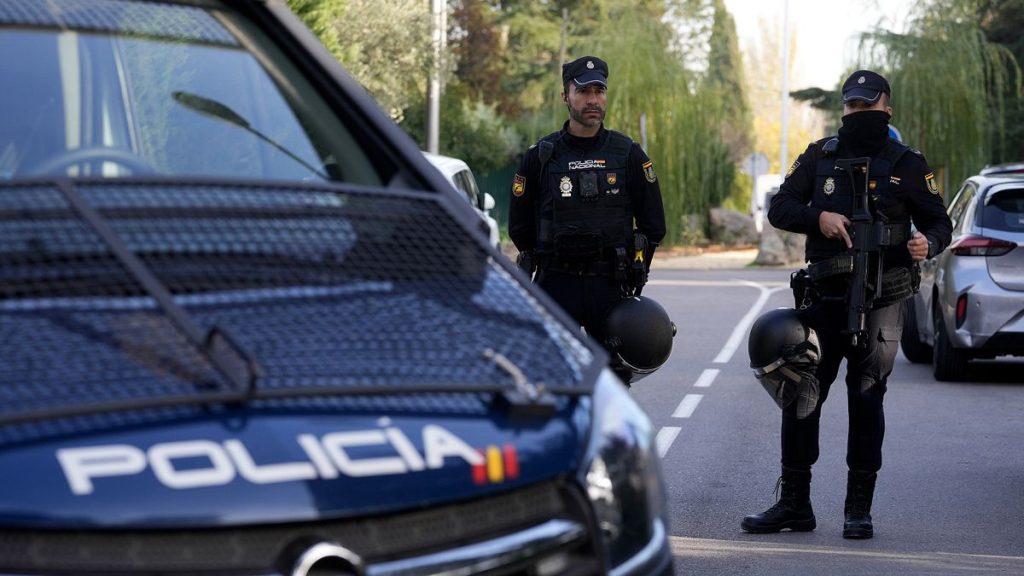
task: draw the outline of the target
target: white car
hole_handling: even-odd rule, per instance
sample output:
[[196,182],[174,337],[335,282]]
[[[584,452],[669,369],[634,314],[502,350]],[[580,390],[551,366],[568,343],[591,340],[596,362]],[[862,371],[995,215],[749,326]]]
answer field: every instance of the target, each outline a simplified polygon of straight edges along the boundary
[[498,222],[490,215],[490,210],[495,207],[495,200],[491,194],[485,192],[481,194],[472,171],[465,162],[457,158],[423,152],[423,154],[445,177],[456,189],[480,214],[488,226],[490,243],[500,249],[500,239]]

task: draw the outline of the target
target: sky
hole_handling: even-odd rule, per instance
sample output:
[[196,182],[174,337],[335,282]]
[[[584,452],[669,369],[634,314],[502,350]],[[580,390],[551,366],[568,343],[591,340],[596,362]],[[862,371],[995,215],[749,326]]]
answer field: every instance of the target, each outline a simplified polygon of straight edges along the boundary
[[[910,0],[788,0],[789,28],[796,38],[793,72],[790,81],[790,91],[812,86],[829,89],[834,88],[848,66],[855,65],[854,58],[857,46],[857,36],[860,32],[872,30],[881,19],[886,29],[902,32],[906,14],[915,2]],[[760,26],[765,25],[776,27],[781,35],[785,0],[725,0],[726,7],[734,17],[741,50],[760,39]]]

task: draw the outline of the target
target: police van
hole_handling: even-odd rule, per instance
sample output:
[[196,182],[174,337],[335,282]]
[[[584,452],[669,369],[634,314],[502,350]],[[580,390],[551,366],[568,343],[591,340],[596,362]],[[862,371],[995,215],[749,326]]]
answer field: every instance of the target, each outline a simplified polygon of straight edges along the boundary
[[478,232],[480,219],[281,1],[3,0],[0,5],[0,395],[0,574],[419,575],[672,574],[663,486],[650,421],[606,367],[609,358]]

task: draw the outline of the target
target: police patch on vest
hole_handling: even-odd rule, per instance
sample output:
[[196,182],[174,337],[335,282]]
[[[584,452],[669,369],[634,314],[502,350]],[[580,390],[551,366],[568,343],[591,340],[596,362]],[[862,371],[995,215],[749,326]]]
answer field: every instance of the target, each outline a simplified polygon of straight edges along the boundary
[[608,173],[606,179],[608,185],[615,185],[617,182],[617,177],[616,173]]
[[572,192],[573,186],[571,180],[568,176],[563,176],[560,181],[559,188],[561,192],[561,197],[570,197]]
[[869,180],[869,184],[868,186],[869,190],[875,190],[877,187],[877,181],[875,180]]
[[523,195],[525,191],[525,178],[519,174],[515,174],[513,179],[512,192],[514,196],[519,197]]
[[835,188],[835,183],[833,177],[828,177],[825,181],[823,187],[823,191],[825,195],[830,195],[834,192]]
[[650,160],[643,165],[643,169],[645,177],[648,182],[653,183],[657,180],[656,174],[653,168],[653,164]]
[[925,176],[925,180],[929,191],[934,194],[939,194],[939,189],[934,179],[934,173],[930,173]]
[[606,161],[602,159],[594,160],[589,159],[587,160],[569,162],[569,170],[580,170],[587,169],[604,168]]
[[900,185],[901,181],[901,178],[896,176],[890,176],[890,184],[896,185]]

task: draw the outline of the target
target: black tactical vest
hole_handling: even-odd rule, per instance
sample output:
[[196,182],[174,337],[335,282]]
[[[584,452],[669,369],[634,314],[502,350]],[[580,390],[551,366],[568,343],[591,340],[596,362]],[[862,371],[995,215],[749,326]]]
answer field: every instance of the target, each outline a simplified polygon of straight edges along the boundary
[[[902,241],[909,239],[910,217],[908,207],[896,198],[893,192],[899,182],[892,179],[893,168],[899,160],[910,148],[894,140],[890,139],[885,147],[871,159],[867,176],[869,203],[875,220],[890,223],[905,236]],[[825,142],[822,147],[823,153],[817,163],[815,183],[810,205],[825,211],[834,212],[850,217],[853,209],[853,190],[849,175],[836,165],[836,159],[853,156],[839,153],[838,140],[834,138]],[[805,256],[813,263],[847,251],[842,239],[829,239],[819,234],[808,234]],[[856,174],[853,183],[860,188],[864,186],[864,175]]]
[[557,262],[594,262],[613,258],[617,249],[632,245],[633,217],[626,162],[632,143],[630,137],[608,130],[603,145],[584,153],[569,147],[560,136],[554,140],[549,159],[545,162],[543,144],[548,138],[542,140],[540,153],[542,165],[541,179],[545,189],[540,207],[537,250]]

